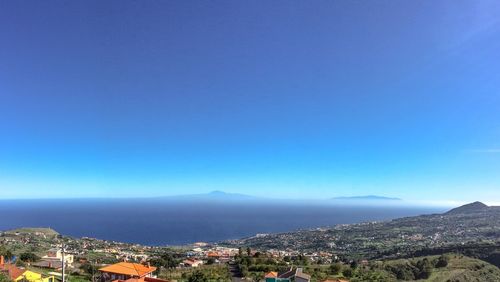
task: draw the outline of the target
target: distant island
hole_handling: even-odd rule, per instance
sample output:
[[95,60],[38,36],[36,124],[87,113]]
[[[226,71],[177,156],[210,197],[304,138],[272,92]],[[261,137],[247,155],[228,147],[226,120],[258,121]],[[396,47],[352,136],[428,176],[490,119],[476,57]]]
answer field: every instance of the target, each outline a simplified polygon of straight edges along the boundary
[[[160,197],[160,199],[169,200],[223,200],[252,201],[256,200],[261,201],[308,201],[312,202],[325,200],[323,199],[315,199],[305,200],[297,199],[275,198],[262,197],[238,193],[232,193],[226,192],[219,190],[215,190],[207,193],[193,194],[176,195]],[[400,198],[374,195],[362,195],[360,196],[342,196],[330,198],[329,200],[340,201],[384,201],[404,201]]]

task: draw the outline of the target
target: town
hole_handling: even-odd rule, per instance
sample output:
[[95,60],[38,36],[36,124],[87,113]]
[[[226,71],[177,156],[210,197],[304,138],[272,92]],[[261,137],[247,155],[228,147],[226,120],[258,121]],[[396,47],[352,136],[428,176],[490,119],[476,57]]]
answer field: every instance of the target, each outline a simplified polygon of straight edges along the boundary
[[397,219],[385,222],[370,222],[358,224],[344,225],[278,234],[259,234],[250,238],[215,243],[199,242],[183,246],[147,246],[89,238],[74,238],[61,235],[49,228],[23,228],[0,233],[0,271],[8,281],[51,282],[59,281],[76,282],[90,281],[96,282],[237,281],[287,282],[292,281],[391,281],[421,279],[432,277],[448,277],[447,265],[452,263],[455,267],[462,267],[464,277],[481,277],[488,282],[500,277],[498,254],[500,249],[498,208],[474,203],[450,211],[444,214],[428,215]]

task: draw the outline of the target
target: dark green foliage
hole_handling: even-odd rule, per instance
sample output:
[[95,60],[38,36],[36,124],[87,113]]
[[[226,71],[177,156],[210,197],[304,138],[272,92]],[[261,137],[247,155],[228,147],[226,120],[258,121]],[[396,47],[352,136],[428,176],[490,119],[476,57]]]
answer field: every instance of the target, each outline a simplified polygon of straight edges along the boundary
[[433,266],[431,262],[426,258],[423,259],[418,261],[417,264],[417,269],[419,270],[415,275],[417,279],[425,279],[429,278],[431,274],[434,267]]
[[335,275],[339,274],[342,268],[342,264],[338,263],[335,263],[331,264],[329,268],[330,272],[330,274]]
[[269,265],[261,264],[257,265],[252,265],[248,267],[248,271],[257,272],[268,272],[274,270],[274,267]]
[[352,282],[368,282],[366,281],[375,282],[388,282],[396,280],[392,277],[386,272],[378,270],[363,270],[362,268],[357,271],[356,271],[353,276],[350,280]]
[[251,278],[253,282],[257,282],[262,281],[260,280],[264,278],[264,275],[261,273],[252,273]]
[[36,254],[35,254],[31,252],[23,252],[19,257],[20,260],[24,262],[34,262],[40,259],[39,258]]
[[0,256],[5,256],[3,257],[7,260],[11,260],[13,257],[13,253],[8,249],[4,246],[0,246]]
[[0,271],[0,282],[11,282],[11,280],[6,276],[2,273]]
[[166,252],[157,257],[151,258],[149,261],[152,265],[158,268],[158,272],[161,268],[171,269],[174,268],[179,264],[180,260],[176,259],[173,254],[169,253],[170,252]]
[[439,268],[446,267],[448,264],[449,260],[448,256],[444,255],[441,255],[437,260],[435,264],[435,267]]
[[207,265],[211,265],[215,263],[215,259],[213,258],[209,258],[206,263]]
[[188,281],[189,282],[205,282],[209,281],[209,277],[203,272],[198,270],[196,271],[195,271],[189,276]]
[[301,254],[292,258],[292,262],[296,265],[298,265],[305,266],[309,264],[309,259],[305,256]]
[[345,268],[342,272],[343,276],[347,277],[348,278],[352,277],[353,275],[353,270],[349,267],[347,268]]
[[80,269],[84,271],[85,273],[93,275],[92,274],[98,273],[98,271],[99,267],[91,263],[87,262],[82,264],[81,263]]
[[430,260],[426,258],[414,262],[401,264],[391,265],[386,266],[386,270],[394,274],[398,280],[407,280],[426,279],[430,276],[433,270],[434,266]]

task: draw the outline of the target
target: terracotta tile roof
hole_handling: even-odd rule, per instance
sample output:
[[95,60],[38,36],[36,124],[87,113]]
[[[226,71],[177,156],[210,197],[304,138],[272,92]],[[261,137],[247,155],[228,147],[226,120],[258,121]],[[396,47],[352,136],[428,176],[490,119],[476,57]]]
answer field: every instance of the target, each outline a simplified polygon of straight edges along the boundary
[[221,255],[217,252],[211,251],[207,253],[207,256],[210,257],[218,257]]
[[278,274],[277,272],[270,271],[272,272],[269,272],[265,274],[265,278],[275,278],[279,275]]
[[156,267],[145,266],[145,265],[134,263],[121,262],[115,264],[104,267],[99,269],[101,272],[106,272],[126,275],[134,277],[142,277],[156,270]]
[[125,280],[115,280],[111,282],[171,282],[168,280],[161,279],[148,277],[144,277],[142,278],[132,278]]

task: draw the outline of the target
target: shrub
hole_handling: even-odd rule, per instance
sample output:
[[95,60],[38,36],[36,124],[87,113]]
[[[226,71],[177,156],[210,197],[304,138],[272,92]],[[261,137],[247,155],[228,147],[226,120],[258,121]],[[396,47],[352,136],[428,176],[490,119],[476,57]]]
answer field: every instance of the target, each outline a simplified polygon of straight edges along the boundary
[[441,255],[437,260],[435,266],[435,267],[439,268],[446,267],[448,265],[449,259],[447,256],[443,255]]

